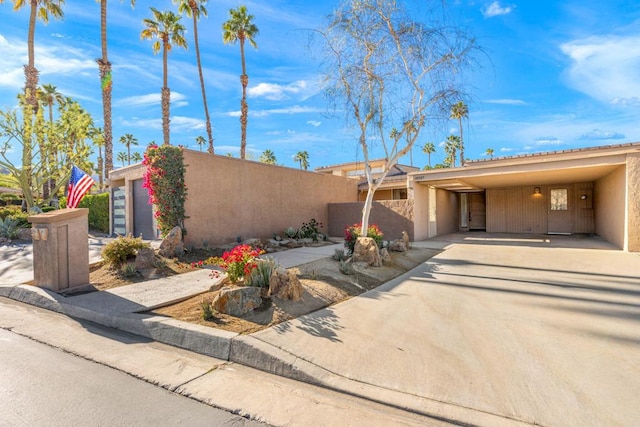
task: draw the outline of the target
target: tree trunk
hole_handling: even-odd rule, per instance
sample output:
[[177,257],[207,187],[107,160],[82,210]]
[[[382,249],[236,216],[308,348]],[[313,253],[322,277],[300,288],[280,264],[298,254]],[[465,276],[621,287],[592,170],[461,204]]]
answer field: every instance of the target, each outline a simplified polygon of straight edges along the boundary
[[163,141],[165,145],[170,145],[170,89],[167,87],[163,87],[161,95],[162,113]]
[[113,150],[111,105],[112,97],[112,83],[111,64],[108,59],[107,44],[107,0],[100,0],[101,5],[101,36],[102,58],[97,60],[99,68],[99,75],[102,92],[103,107],[104,137],[105,156],[104,157],[104,173],[107,178],[109,173],[113,168]]
[[197,21],[197,8],[195,4],[190,3],[192,11],[194,32],[194,39],[198,69],[205,115],[206,130],[208,138],[208,152],[212,154],[214,153],[214,143],[208,107],[202,68],[199,47],[199,43]]
[[460,161],[461,167],[465,165],[464,154],[464,146],[463,133],[462,122],[462,118],[459,118],[460,138]]
[[36,113],[38,108],[38,103],[36,95],[36,89],[38,85],[38,72],[35,66],[35,57],[34,48],[35,38],[35,30],[38,6],[38,0],[30,0],[30,13],[28,35],[28,65],[24,66],[26,81],[25,89],[26,103],[32,106],[32,113]]
[[241,82],[242,88],[241,112],[241,116],[240,120],[241,124],[241,146],[240,155],[241,159],[245,159],[246,145],[246,131],[248,119],[248,106],[246,100],[246,89],[248,85],[248,76],[246,73],[246,68],[244,50],[244,40],[241,36],[240,41],[242,68]]

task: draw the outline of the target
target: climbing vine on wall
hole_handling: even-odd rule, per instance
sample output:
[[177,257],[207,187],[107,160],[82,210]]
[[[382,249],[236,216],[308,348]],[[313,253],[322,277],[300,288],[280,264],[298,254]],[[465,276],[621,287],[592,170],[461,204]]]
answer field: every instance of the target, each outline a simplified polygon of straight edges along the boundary
[[150,203],[156,205],[155,217],[162,236],[166,236],[175,226],[179,226],[184,230],[185,210],[184,206],[187,196],[187,189],[184,182],[185,172],[182,148],[168,145],[157,146],[151,143],[145,152],[143,164],[147,166],[144,176],[143,187],[148,190]]

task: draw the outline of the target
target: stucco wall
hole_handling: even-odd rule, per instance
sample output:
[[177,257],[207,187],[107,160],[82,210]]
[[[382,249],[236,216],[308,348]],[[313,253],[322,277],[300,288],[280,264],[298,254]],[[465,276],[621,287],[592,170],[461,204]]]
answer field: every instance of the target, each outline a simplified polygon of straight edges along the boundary
[[289,226],[298,227],[313,218],[325,225],[321,231],[327,232],[329,225],[328,206],[329,202],[343,202],[355,200],[357,196],[357,182],[346,178],[282,167],[221,156],[216,156],[191,150],[184,150],[184,157],[187,168],[185,180],[188,190],[188,198],[185,205],[186,215],[185,227],[187,231],[184,242],[188,245],[219,244],[235,241],[237,237],[245,238],[256,237],[267,238],[276,233],[280,234]]
[[628,232],[627,250],[630,252],[640,252],[640,154],[629,154],[627,158],[626,178],[627,182],[627,194]]
[[[414,240],[414,229],[413,224],[414,218],[413,201],[405,199],[406,200],[390,200],[374,202],[371,210],[369,223],[378,225],[384,235],[385,240],[400,239],[402,231],[406,231],[409,235],[410,240]],[[344,228],[349,225],[361,222],[363,205],[364,207],[364,202],[354,202],[350,203],[335,203],[329,204],[329,232],[331,236],[339,237],[344,235]]]
[[414,203],[414,239],[417,241],[424,240],[430,237],[429,234],[429,186],[417,184],[414,183],[412,187]]
[[596,234],[621,249],[625,247],[625,210],[626,168],[623,165],[611,173],[595,182],[594,191],[595,219],[595,224]]

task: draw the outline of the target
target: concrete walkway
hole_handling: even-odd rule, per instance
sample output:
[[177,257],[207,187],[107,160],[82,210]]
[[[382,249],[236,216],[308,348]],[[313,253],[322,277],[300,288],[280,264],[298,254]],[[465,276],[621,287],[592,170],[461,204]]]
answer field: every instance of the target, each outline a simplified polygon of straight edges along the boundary
[[[149,299],[120,295],[116,296],[134,303],[121,306],[108,300],[85,304],[30,286],[0,286],[0,294],[209,355],[344,392],[411,411],[439,421],[477,425],[635,425],[640,418],[640,406],[636,403],[640,388],[640,255],[620,252],[598,238],[493,235],[485,233],[461,233],[413,244],[445,251],[410,272],[378,288],[347,301],[251,335],[242,336],[169,319],[135,314]],[[333,254],[334,247],[296,249],[276,254],[283,265],[291,266]],[[181,275],[183,284],[205,280],[206,271]],[[150,288],[137,295],[155,294]]]

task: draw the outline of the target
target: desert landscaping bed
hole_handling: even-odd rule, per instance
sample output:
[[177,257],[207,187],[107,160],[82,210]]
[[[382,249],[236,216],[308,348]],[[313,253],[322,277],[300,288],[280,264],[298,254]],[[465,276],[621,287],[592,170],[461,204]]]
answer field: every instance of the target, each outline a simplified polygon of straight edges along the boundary
[[439,251],[427,249],[411,249],[406,252],[392,253],[390,262],[385,263],[382,267],[367,267],[355,265],[348,275],[341,272],[339,263],[329,257],[289,269],[299,277],[303,290],[301,299],[297,301],[284,300],[276,297],[264,298],[262,305],[246,315],[239,317],[216,313],[210,321],[203,318],[202,304],[212,302],[219,291],[212,291],[201,294],[179,303],[156,309],[148,313],[243,334],[249,334],[343,301],[372,289],[408,271],[436,255]]

